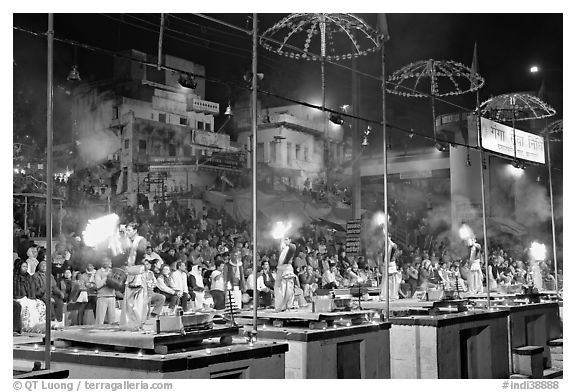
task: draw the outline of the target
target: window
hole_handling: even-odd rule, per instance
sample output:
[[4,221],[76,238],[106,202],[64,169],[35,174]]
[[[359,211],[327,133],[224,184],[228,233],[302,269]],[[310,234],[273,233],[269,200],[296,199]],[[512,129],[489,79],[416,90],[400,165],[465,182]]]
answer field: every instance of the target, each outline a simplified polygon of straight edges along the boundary
[[304,156],[303,158],[305,162],[308,162],[309,160],[309,151],[308,147],[304,147],[303,152]]
[[198,121],[197,124],[197,129],[202,130],[204,130],[204,122],[202,121]]
[[295,145],[296,159],[297,160],[301,160],[301,145],[297,144]]
[[[287,165],[290,166],[292,165],[292,143],[288,142],[287,145]],[[298,148],[298,145],[297,146]]]
[[264,143],[257,143],[256,154],[258,155],[256,156],[257,162],[264,162]]
[[146,152],[147,143],[146,140],[139,140],[139,152],[147,153]]
[[176,145],[174,144],[169,144],[169,156],[176,156]]
[[129,149],[129,139],[125,139],[124,144],[124,149]]
[[180,125],[187,125],[187,118],[184,117],[180,117],[180,121],[179,119]]
[[113,112],[112,119],[118,119],[119,117],[119,110],[118,106],[114,106],[113,108]]
[[211,123],[206,123],[205,126],[205,130],[207,131],[211,131]]
[[158,117],[158,121],[161,122],[166,123],[166,114],[164,113],[159,113]]

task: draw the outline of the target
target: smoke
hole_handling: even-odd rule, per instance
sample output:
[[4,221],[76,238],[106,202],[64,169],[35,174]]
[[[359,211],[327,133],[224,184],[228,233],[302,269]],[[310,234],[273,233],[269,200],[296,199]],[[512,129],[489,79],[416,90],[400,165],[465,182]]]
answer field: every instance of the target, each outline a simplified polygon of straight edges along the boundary
[[120,147],[120,139],[111,131],[106,128],[101,120],[97,120],[92,123],[91,129],[85,131],[79,134],[79,138],[77,142],[77,150],[79,158],[78,163],[79,169],[95,165],[107,160],[109,155],[115,153]]
[[548,221],[551,217],[550,208],[550,200],[547,194],[546,188],[538,183],[533,183],[524,176],[517,180],[514,185],[514,190],[516,197],[516,218],[517,222],[527,227],[531,227],[540,223]]

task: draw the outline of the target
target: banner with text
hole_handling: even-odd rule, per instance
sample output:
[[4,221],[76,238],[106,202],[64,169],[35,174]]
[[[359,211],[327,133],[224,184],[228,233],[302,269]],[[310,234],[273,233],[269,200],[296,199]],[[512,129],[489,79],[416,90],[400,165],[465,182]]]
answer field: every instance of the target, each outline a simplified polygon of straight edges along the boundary
[[359,219],[348,220],[346,227],[346,255],[351,256],[356,256],[360,255],[361,251],[360,245],[361,225],[361,220]]
[[[482,146],[486,149],[506,155],[514,157],[514,132],[513,128],[484,118],[481,119],[482,139]],[[544,144],[544,140],[542,136],[537,135],[516,129],[515,131],[516,141],[516,158],[539,163],[545,163]]]

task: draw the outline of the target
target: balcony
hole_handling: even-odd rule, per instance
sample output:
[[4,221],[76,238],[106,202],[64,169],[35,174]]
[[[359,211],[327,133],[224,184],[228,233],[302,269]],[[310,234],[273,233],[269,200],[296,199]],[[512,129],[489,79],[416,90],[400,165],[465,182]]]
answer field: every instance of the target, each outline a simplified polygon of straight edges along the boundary
[[210,114],[219,114],[219,104],[213,102],[202,100],[197,98],[189,97],[186,103],[186,110],[191,111]]

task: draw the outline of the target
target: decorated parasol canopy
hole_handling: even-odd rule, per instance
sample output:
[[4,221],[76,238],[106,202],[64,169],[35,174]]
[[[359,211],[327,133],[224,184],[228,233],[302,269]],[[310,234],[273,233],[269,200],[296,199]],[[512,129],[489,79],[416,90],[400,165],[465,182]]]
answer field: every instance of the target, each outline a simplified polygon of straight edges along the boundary
[[391,74],[387,79],[387,92],[406,97],[431,97],[434,135],[436,139],[436,128],[434,99],[437,97],[452,96],[460,95],[480,89],[484,84],[484,80],[479,74],[463,64],[450,60],[436,60],[430,59],[411,63],[399,69]]
[[516,143],[515,122],[529,120],[546,118],[556,114],[557,111],[537,97],[526,93],[511,93],[496,96],[482,103],[479,108],[481,116],[497,121],[504,122],[512,122],[514,145],[514,157],[516,160]]
[[[260,44],[267,50],[290,58],[321,61],[322,85],[322,111],[325,107],[325,79],[324,64],[325,60],[337,61],[355,58],[375,52],[386,38],[361,19],[351,14],[339,13],[295,13],[287,16],[266,30],[260,39]],[[349,48],[349,51],[341,51],[341,48]]]
[[542,134],[544,134],[548,136],[550,142],[559,142],[563,141],[563,120],[561,119],[556,121],[555,121],[547,126],[542,132]]
[[481,115],[496,121],[511,122],[547,118],[556,114],[557,111],[537,97],[526,93],[513,93],[509,94],[504,94],[491,98],[480,105]]

